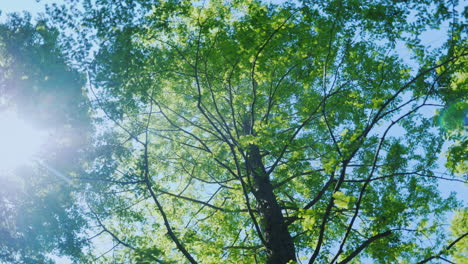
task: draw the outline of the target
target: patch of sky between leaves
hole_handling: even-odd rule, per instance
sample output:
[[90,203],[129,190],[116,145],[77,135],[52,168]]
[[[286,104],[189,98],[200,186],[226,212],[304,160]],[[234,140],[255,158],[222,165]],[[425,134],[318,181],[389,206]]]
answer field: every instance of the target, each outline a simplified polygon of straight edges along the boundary
[[55,3],[64,3],[60,0],[3,0],[0,3],[0,7],[1,13],[0,18],[0,22],[4,22],[6,18],[6,14],[16,12],[21,14],[25,11],[30,12],[33,17],[37,17],[39,13],[45,12],[45,5]]

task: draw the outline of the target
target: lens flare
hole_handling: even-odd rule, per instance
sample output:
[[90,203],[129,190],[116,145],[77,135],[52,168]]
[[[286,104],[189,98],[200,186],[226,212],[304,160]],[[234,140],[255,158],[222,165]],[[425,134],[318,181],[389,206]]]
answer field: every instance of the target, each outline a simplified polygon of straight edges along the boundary
[[10,111],[0,112],[0,172],[5,172],[10,171],[20,166],[28,163],[32,161],[35,155],[39,154],[41,149],[45,142],[46,136],[45,132],[37,129],[20,118],[14,113]]

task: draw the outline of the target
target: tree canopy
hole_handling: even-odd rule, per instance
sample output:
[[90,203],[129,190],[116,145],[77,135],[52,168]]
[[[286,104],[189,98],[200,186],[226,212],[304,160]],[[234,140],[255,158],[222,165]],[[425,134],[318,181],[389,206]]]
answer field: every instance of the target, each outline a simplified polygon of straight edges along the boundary
[[[87,224],[76,201],[73,187],[57,175],[56,170],[64,175],[81,172],[81,151],[87,147],[87,136],[91,130],[86,102],[82,92],[83,79],[77,71],[68,66],[57,40],[59,33],[56,29],[47,26],[45,20],[33,24],[30,17],[13,14],[0,26],[0,114],[12,109],[22,118],[34,124],[37,130],[48,130],[47,144],[42,145],[40,158],[31,164],[25,164],[13,171],[8,171],[0,166],[0,247],[0,263],[54,263],[51,255],[65,255],[74,259],[79,259],[83,256],[82,249],[88,242],[83,233]],[[0,123],[0,129],[5,130],[9,124]],[[11,140],[15,139],[2,139],[2,143]],[[28,139],[17,139],[28,142]]]
[[[76,262],[81,263],[406,263],[448,262],[464,258],[463,246],[466,242],[466,210],[455,194],[442,195],[438,186],[445,181],[466,182],[466,135],[461,117],[466,116],[466,15],[457,1],[355,1],[351,0],[272,2],[250,0],[220,1],[83,0],[49,8],[50,24],[62,29],[61,47],[66,47],[70,61],[87,77],[86,88],[93,111],[95,135],[79,171],[69,173],[75,206],[81,208],[76,216],[86,219],[91,242],[107,235],[107,243],[96,243]],[[432,32],[438,32],[443,44],[432,48],[425,39]],[[448,216],[457,211],[450,232]],[[447,154],[445,170],[440,157]]]

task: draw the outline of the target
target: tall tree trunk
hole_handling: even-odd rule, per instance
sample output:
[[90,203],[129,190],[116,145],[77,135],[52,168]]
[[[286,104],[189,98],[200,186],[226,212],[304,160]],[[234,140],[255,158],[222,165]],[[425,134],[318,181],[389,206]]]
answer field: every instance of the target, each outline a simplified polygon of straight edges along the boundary
[[292,260],[296,261],[294,243],[285,223],[284,218],[279,205],[273,192],[273,187],[267,174],[263,163],[261,157],[259,149],[257,145],[251,145],[249,151],[247,161],[247,168],[253,180],[253,193],[257,201],[257,210],[259,211],[261,219],[261,226],[267,249],[267,263],[272,264],[283,264]]

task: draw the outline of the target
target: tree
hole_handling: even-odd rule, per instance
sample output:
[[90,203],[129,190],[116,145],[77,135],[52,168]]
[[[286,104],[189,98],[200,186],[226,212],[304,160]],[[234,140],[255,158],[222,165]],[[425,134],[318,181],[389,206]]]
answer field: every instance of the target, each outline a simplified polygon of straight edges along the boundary
[[[70,68],[57,41],[58,31],[48,26],[45,20],[33,24],[29,15],[10,14],[0,28],[0,113],[7,110],[17,112],[21,118],[50,133],[47,144],[43,146],[42,154],[34,164],[27,164],[11,172],[0,169],[0,182],[2,186],[0,190],[0,263],[53,263],[52,255],[67,256],[75,260],[82,258],[82,249],[88,242],[83,234],[87,224],[76,201],[75,189],[57,174],[81,173],[81,151],[87,147],[87,138],[91,127],[85,98],[82,92],[83,79],[77,71]],[[7,124],[1,123],[1,129],[5,129]]]
[[[104,263],[115,261],[129,263],[287,263],[305,260],[309,263],[357,263],[368,260],[377,263],[411,263],[450,259],[451,249],[466,237],[466,230],[458,232],[455,240],[446,239],[445,214],[461,206],[454,196],[442,197],[437,188],[439,181],[465,181],[437,170],[444,137],[430,111],[442,107],[441,80],[466,66],[462,59],[468,54],[456,2],[452,1],[298,1],[294,3],[276,4],[257,1],[128,1],[84,1],[83,10],[76,9],[73,16],[58,9],[51,10],[56,19],[65,21],[62,15],[78,18],[74,30],[94,43],[95,56],[86,68],[96,108],[103,127],[94,154],[97,158],[77,180],[86,180],[86,201],[99,235],[106,233],[114,242],[114,257],[104,254],[96,257]],[[460,36],[448,35],[446,45],[431,49],[421,39],[423,33],[449,23],[449,31]],[[452,162],[465,162],[460,154]]]

